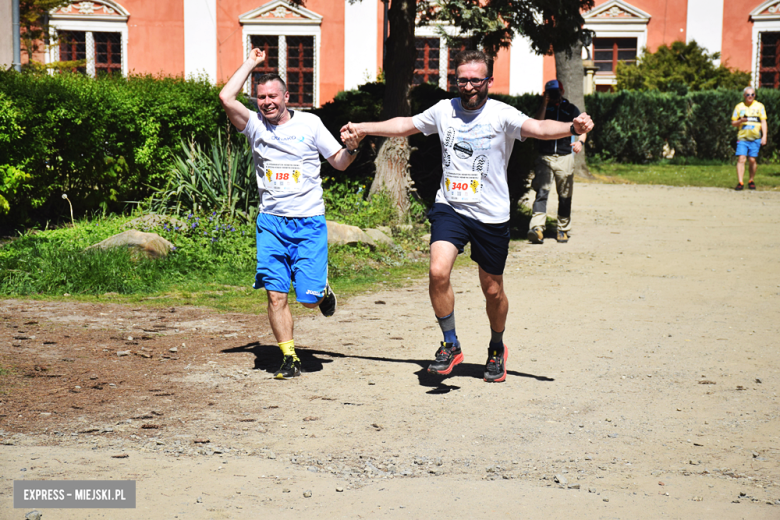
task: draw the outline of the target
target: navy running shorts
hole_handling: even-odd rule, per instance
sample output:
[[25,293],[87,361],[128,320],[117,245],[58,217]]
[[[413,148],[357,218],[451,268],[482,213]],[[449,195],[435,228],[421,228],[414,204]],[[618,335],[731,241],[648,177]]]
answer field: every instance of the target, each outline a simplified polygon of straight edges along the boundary
[[431,224],[431,243],[438,241],[450,242],[457,247],[459,253],[463,253],[465,244],[471,242],[471,258],[487,273],[493,275],[502,275],[504,270],[508,254],[510,235],[509,222],[497,224],[487,224],[459,214],[451,206],[441,203],[435,203],[429,212],[427,217]]

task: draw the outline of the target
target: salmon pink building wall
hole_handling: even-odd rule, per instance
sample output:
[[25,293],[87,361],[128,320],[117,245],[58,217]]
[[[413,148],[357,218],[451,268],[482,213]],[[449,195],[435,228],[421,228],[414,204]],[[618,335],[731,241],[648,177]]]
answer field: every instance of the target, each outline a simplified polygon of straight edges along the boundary
[[510,90],[510,49],[501,49],[496,56],[493,67],[493,72],[494,82],[492,88],[491,87],[492,92],[499,94],[509,94]]
[[752,35],[752,23],[749,17],[749,13],[763,2],[754,0],[725,0],[724,5],[724,12],[722,61],[730,67],[749,72],[753,67],[751,60],[753,48]]
[[172,76],[184,76],[184,13],[183,2],[175,1],[120,0],[121,5],[129,11],[128,28],[128,68],[131,73],[141,73],[162,74]]

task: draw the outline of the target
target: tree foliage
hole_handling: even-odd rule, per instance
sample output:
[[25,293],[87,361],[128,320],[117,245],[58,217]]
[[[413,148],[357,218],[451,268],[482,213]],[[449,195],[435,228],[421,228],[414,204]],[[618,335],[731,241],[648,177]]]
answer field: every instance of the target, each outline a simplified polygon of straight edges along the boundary
[[20,32],[21,46],[28,55],[28,63],[33,63],[33,54],[44,51],[43,45],[49,36],[48,31],[47,15],[53,9],[61,7],[69,4],[71,0],[20,0],[19,4],[20,14]]
[[495,55],[499,49],[509,47],[516,33],[525,35],[529,40],[534,51],[540,54],[547,54],[551,52],[568,51],[575,43],[590,44],[591,32],[583,28],[584,20],[580,12],[590,10],[594,5],[594,0],[442,0],[437,2],[425,1],[418,3],[418,8],[421,12],[421,22],[425,24],[436,23],[448,23],[459,28],[463,34],[469,38],[475,47],[481,47],[489,54]]
[[656,90],[662,92],[673,92],[684,94],[689,91],[711,90],[716,88],[741,89],[750,84],[750,73],[730,68],[724,64],[716,65],[714,61],[720,59],[720,53],[709,53],[693,40],[687,44],[681,41],[672,42],[671,46],[661,45],[655,53],[651,53],[645,48],[644,53],[635,64],[618,63],[616,74],[617,78],[617,90]]

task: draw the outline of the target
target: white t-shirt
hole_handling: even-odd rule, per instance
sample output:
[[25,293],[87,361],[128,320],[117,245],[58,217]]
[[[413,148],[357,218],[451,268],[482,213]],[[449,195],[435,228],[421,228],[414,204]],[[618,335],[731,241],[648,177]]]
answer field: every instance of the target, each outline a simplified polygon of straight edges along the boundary
[[413,117],[413,125],[425,135],[438,133],[441,141],[443,175],[435,202],[449,204],[456,212],[485,223],[493,224],[507,222],[510,214],[510,203],[507,179],[507,166],[516,138],[522,141],[521,128],[528,117],[509,105],[489,98],[481,109],[475,110],[463,110],[459,97],[449,100],[443,100],[424,112]]
[[247,137],[252,148],[254,165],[260,198],[259,209],[261,213],[287,217],[309,217],[325,214],[320,175],[320,154],[327,159],[343,148],[326,128],[318,116],[305,112],[291,111],[292,118],[282,125],[274,125],[267,122],[260,113],[252,112],[243,133]]

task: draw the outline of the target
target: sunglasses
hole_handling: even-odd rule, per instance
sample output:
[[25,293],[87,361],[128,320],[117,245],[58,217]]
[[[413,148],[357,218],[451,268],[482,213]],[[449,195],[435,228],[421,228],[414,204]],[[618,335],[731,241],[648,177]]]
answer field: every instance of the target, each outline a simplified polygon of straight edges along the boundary
[[755,97],[755,93],[747,93],[743,95],[745,96],[743,97]]
[[478,88],[484,84],[490,77],[484,78],[457,78],[457,84],[461,87],[465,87],[469,82],[474,87]]

